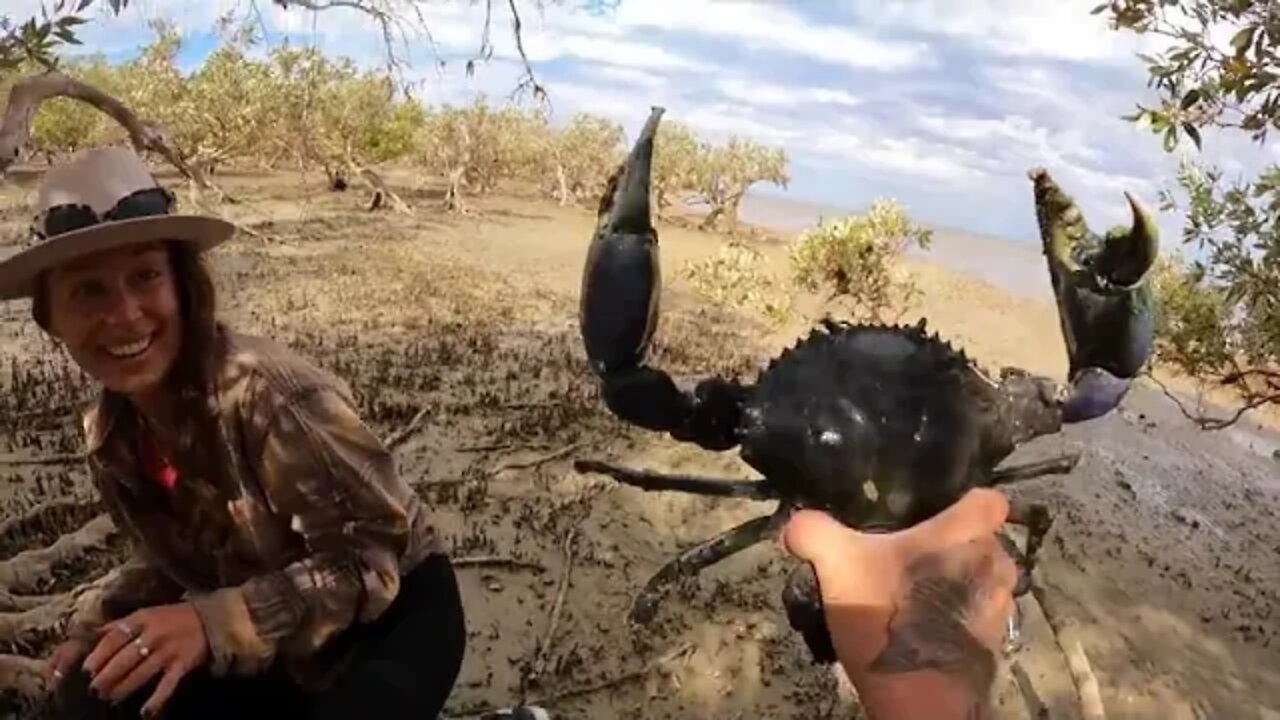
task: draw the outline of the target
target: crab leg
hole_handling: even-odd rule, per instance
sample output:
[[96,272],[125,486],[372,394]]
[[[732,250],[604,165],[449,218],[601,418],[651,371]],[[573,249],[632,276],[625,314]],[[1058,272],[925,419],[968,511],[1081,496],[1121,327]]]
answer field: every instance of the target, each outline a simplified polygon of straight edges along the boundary
[[666,474],[627,468],[599,461],[581,460],[574,462],[574,470],[581,473],[594,472],[609,475],[617,481],[649,491],[674,491],[713,496],[743,498],[761,500],[778,499],[779,495],[772,487],[761,481],[725,480],[690,475]]
[[658,605],[672,586],[682,579],[695,576],[702,570],[765,539],[779,530],[790,516],[792,505],[783,502],[776,511],[770,515],[753,518],[687,550],[669,562],[653,575],[635,599],[628,617],[632,622],[643,625],[652,621],[656,614]]
[[1008,484],[1053,474],[1068,474],[1073,470],[1080,460],[1080,453],[1069,453],[1042,460],[1000,468],[994,471],[991,478],[992,485]]
[[625,163],[613,174],[600,204],[596,231],[589,247],[582,277],[579,313],[580,330],[590,366],[602,381],[602,393],[607,407],[621,419],[647,429],[670,432],[677,439],[691,441],[711,450],[724,450],[736,445],[737,412],[742,390],[736,383],[715,379],[703,380],[692,394],[679,389],[667,373],[644,365],[645,356],[657,325],[661,291],[657,233],[651,224],[650,201],[651,170],[657,127],[665,109],[654,106]]

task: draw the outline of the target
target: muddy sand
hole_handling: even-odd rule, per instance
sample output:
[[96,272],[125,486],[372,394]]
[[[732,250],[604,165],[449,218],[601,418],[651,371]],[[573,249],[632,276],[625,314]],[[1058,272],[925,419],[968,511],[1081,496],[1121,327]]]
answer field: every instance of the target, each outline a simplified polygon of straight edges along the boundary
[[[755,475],[733,452],[712,453],[625,426],[602,409],[576,334],[577,280],[594,221],[590,213],[510,194],[476,202],[473,216],[448,216],[438,210],[438,187],[403,188],[417,214],[364,213],[359,195],[323,193],[321,177],[243,175],[221,179],[243,201],[228,212],[267,238],[245,237],[215,253],[224,318],[242,330],[275,336],[349,379],[372,426],[394,441],[403,472],[429,502],[460,567],[470,633],[468,656],[447,713],[453,718],[524,700],[541,702],[561,718],[856,718],[856,701],[840,694],[830,671],[812,665],[781,613],[779,592],[789,564],[775,543],[762,543],[722,563],[668,597],[651,627],[635,631],[622,620],[629,601],[653,571],[683,548],[772,507],[765,503],[644,492],[571,470],[573,458],[601,458],[652,469],[735,477]],[[1080,642],[1093,667],[1110,720],[1275,719],[1280,711],[1280,465],[1272,456],[1276,436],[1251,419],[1229,432],[1199,432],[1157,391],[1143,387],[1132,392],[1119,413],[1020,448],[1013,461],[1077,450],[1084,456],[1072,475],[1033,480],[1010,491],[1050,503],[1057,515],[1039,569],[1055,612]],[[97,513],[82,468],[52,456],[80,450],[76,410],[89,388],[29,322],[25,305],[0,307],[0,487],[4,487],[0,550],[6,560],[70,532]],[[1060,378],[1066,361],[1053,310],[924,259],[908,264],[925,295],[902,315],[910,323],[920,318],[988,366],[1016,365]],[[806,319],[774,330],[743,314],[719,311],[690,292],[680,266],[716,252],[724,238],[663,225],[664,311],[653,359],[683,381],[718,372],[749,376],[805,329]],[[1076,695],[1062,655],[1034,600],[1024,597],[1025,645],[1002,670],[997,717],[1027,718],[1032,703],[1056,720],[1078,717]],[[59,563],[31,593],[59,593],[99,574],[121,555],[115,536],[73,561]],[[0,197],[3,237],[16,238],[28,221],[25,190],[8,186]],[[36,628],[3,645],[0,652],[39,655],[57,635]],[[9,700],[0,716],[39,713]],[[782,262],[779,245],[763,246],[772,262]]]

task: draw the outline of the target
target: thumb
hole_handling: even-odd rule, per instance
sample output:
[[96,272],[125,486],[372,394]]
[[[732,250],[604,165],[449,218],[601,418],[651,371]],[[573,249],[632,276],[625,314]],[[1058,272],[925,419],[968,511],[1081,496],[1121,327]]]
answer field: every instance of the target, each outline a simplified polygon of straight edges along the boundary
[[834,555],[847,558],[852,539],[856,538],[856,533],[825,512],[814,510],[800,510],[794,514],[785,527],[782,536],[785,549],[791,554],[816,565],[822,565],[826,559]]

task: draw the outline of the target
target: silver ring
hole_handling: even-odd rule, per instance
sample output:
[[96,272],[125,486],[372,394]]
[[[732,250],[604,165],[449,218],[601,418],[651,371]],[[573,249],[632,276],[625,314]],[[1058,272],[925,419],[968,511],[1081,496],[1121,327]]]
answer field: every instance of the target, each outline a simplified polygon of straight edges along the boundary
[[140,656],[144,658],[148,656],[150,652],[149,648],[141,642],[140,638],[133,641],[133,643],[137,648]]
[[136,637],[137,633],[130,625],[119,621],[115,626],[125,634],[127,639],[132,640]]

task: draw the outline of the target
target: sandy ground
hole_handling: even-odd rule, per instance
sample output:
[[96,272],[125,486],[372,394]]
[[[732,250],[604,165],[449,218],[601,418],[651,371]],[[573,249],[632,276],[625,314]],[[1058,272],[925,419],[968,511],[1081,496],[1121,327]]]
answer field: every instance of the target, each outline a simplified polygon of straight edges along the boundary
[[[398,449],[402,471],[432,505],[457,558],[497,556],[514,562],[460,567],[472,643],[448,714],[462,717],[524,699],[541,701],[560,718],[813,718],[857,716],[856,702],[840,696],[830,672],[811,665],[780,611],[779,592],[789,564],[775,544],[763,543],[722,563],[670,597],[651,628],[632,629],[622,622],[629,600],[650,574],[682,548],[770,508],[767,504],[643,492],[572,472],[571,459],[591,456],[661,470],[739,477],[754,474],[733,452],[714,454],[624,426],[605,413],[584,363],[575,328],[578,279],[593,220],[588,212],[510,196],[483,200],[474,216],[453,217],[437,212],[434,188],[405,192],[417,215],[363,214],[359,195],[321,193],[319,179],[244,177],[223,180],[244,201],[229,212],[271,239],[245,238],[215,253],[225,318],[243,331],[271,334],[348,377],[371,424],[388,437],[425,409],[421,424]],[[1156,391],[1139,387],[1116,414],[1023,447],[1013,461],[1078,449],[1084,458],[1072,475],[1031,481],[1011,491],[1051,503],[1057,517],[1042,558],[1041,578],[1060,613],[1073,623],[1098,677],[1109,719],[1218,718],[1276,720],[1280,705],[1280,467],[1271,456],[1277,437],[1252,418],[1231,432],[1198,432]],[[4,460],[77,451],[74,404],[87,390],[63,357],[41,340],[20,304],[0,310],[0,482],[7,517],[53,497],[86,497],[85,478],[76,466],[5,467]],[[925,294],[902,318],[928,324],[988,366],[1015,365],[1059,377],[1066,363],[1052,308],[949,270],[925,258],[908,263]],[[682,263],[714,253],[724,238],[662,226],[665,311],[653,360],[684,381],[719,372],[749,376],[804,329],[804,317],[781,330],[706,305],[679,278]],[[997,717],[1029,718],[1027,694],[1013,681],[1015,664],[1053,719],[1077,718],[1075,694],[1061,654],[1035,604],[1028,597],[1025,645],[1001,674]],[[92,510],[0,530],[3,557],[44,544],[86,519]],[[88,578],[119,556],[115,546],[60,571],[57,592]],[[10,187],[0,199],[6,238],[28,222],[23,193]],[[0,651],[38,653],[52,638],[43,636]],[[779,246],[764,246],[776,262]]]

